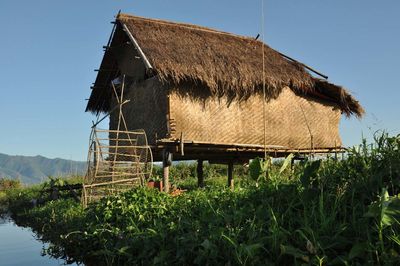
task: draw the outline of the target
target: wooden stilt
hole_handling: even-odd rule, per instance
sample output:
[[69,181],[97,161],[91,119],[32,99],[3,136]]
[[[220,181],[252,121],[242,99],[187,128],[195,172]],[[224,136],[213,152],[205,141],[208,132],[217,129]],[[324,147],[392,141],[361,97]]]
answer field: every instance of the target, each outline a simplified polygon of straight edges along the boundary
[[170,159],[170,155],[168,151],[166,150],[164,150],[163,153],[163,180],[164,192],[168,193],[169,191],[169,167],[171,162],[169,161]]
[[198,185],[198,187],[204,187],[204,183],[203,166],[203,160],[198,160],[197,169]]
[[229,186],[232,190],[234,187],[233,172],[233,163],[231,160],[228,164],[228,188]]
[[167,165],[163,165],[163,180],[164,192],[168,193],[169,191],[169,166]]

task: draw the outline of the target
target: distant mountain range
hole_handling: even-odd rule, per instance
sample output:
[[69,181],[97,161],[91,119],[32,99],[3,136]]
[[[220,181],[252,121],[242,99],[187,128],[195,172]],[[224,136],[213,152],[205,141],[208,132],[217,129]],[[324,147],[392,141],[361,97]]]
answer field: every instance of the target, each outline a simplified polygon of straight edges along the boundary
[[86,162],[82,162],[55,158],[57,159],[50,159],[39,155],[37,156],[13,156],[0,153],[0,178],[5,177],[14,179],[19,178],[23,183],[30,184],[37,183],[47,179],[48,176],[56,176],[54,177],[62,176],[80,174],[84,174],[86,170]]

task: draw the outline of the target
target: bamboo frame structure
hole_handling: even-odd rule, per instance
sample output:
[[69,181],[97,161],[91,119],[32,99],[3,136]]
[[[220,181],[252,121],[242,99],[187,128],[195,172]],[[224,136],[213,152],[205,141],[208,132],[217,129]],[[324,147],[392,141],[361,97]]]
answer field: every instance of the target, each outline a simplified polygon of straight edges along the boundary
[[111,82],[117,101],[117,107],[112,110],[118,110],[118,125],[116,130],[106,130],[97,128],[98,123],[94,123],[90,136],[87,172],[83,183],[82,196],[82,203],[85,207],[90,203],[102,197],[115,194],[129,189],[134,186],[143,185],[147,179],[151,176],[153,159],[151,149],[147,141],[147,137],[144,130],[128,130],[125,118],[123,112],[123,106],[126,101],[123,101],[124,91],[124,79],[119,89]]

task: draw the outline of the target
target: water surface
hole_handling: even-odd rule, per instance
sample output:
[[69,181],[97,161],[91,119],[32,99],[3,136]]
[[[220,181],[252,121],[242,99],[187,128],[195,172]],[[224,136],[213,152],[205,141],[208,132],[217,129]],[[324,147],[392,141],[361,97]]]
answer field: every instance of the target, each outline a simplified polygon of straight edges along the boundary
[[0,266],[23,265],[35,266],[44,265],[64,265],[65,261],[64,260],[52,258],[48,256],[41,256],[42,251],[47,245],[35,238],[35,234],[30,229],[17,226],[9,217],[0,218]]

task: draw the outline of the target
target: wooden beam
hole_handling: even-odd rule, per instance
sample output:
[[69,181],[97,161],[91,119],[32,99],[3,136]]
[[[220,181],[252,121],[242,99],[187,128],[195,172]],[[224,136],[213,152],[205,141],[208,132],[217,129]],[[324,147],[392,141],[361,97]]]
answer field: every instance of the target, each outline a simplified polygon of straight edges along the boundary
[[198,186],[199,187],[204,187],[204,183],[203,166],[203,160],[198,160],[197,167]]
[[[184,144],[186,145],[197,146],[218,147],[238,147],[255,148],[264,149],[264,145],[252,144],[227,143],[223,143],[213,142],[202,141],[184,140]],[[157,140],[157,144],[162,145],[176,145],[180,144],[181,140],[182,139],[159,139],[161,140]],[[266,147],[270,149],[288,149],[287,147],[279,145],[267,145]]]
[[324,79],[328,79],[328,76],[325,75],[304,64],[282,53],[278,52],[280,55],[292,61],[301,65],[307,69],[324,78]]
[[146,70],[148,70],[152,71],[153,69],[153,68],[148,59],[144,53],[136,40],[133,36],[131,32],[130,32],[128,28],[125,24],[121,23],[123,27],[123,29],[126,33],[131,41],[138,52],[143,61],[144,64],[146,68]]

